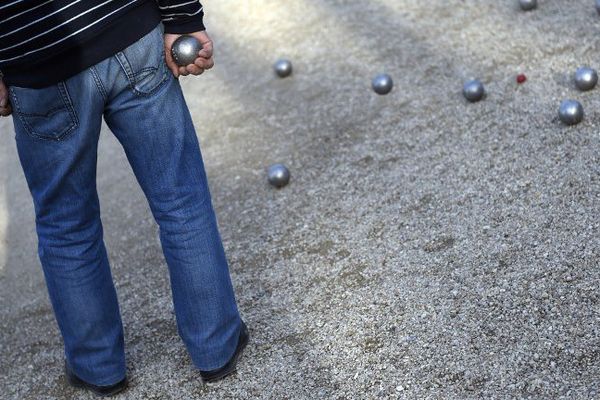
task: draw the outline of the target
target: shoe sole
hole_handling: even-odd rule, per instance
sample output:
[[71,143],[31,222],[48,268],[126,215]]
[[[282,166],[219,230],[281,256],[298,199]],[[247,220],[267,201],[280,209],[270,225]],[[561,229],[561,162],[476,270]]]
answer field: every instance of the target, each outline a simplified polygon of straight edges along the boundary
[[94,389],[78,378],[74,376],[65,368],[66,377],[69,385],[75,388],[88,390],[89,391],[100,397],[109,397],[117,394],[123,391],[128,388],[128,383],[125,383],[124,385],[117,387],[113,390],[109,392],[98,392]]

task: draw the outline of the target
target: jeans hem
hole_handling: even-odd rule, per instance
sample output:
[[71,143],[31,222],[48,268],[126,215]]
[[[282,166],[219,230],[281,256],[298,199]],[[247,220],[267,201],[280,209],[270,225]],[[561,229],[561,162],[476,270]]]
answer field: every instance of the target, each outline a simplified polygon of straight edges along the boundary
[[239,328],[236,334],[237,339],[234,346],[232,348],[231,352],[225,357],[224,361],[212,364],[208,364],[208,367],[204,366],[201,367],[199,363],[193,359],[197,357],[192,357],[192,362],[196,368],[200,371],[206,372],[215,370],[224,367],[231,359],[234,355],[237,349],[240,339],[240,335],[243,328],[242,320],[240,317],[239,322]]

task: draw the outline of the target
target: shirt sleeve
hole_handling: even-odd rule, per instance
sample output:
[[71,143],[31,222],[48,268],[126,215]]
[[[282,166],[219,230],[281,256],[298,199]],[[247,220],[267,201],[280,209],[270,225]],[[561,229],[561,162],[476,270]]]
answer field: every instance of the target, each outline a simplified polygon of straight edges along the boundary
[[162,21],[165,28],[165,33],[182,34],[206,30],[202,19],[204,16],[203,8],[199,0],[156,0],[162,16]]

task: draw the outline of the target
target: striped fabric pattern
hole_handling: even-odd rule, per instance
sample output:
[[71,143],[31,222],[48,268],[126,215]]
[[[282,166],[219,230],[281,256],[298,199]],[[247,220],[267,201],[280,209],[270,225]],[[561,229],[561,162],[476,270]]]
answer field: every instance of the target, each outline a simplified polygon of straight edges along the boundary
[[165,32],[169,32],[169,27],[199,19],[202,25],[203,9],[198,0],[0,0],[0,70],[3,65],[17,65],[40,55],[46,55],[55,49],[66,48],[92,37],[113,19],[133,8],[149,1],[155,2],[160,11],[165,28]]
[[163,1],[159,1],[162,18],[163,23],[167,21],[172,21],[184,17],[188,17],[197,15],[203,12],[203,8],[197,0],[190,1],[179,2],[176,4],[163,4],[168,2]]

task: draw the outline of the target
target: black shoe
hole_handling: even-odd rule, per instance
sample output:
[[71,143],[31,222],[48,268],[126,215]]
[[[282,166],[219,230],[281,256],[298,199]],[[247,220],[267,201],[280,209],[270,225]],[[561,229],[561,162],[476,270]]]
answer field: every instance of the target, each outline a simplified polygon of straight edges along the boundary
[[219,380],[227,376],[236,371],[237,362],[246,346],[249,340],[249,334],[246,326],[243,321],[238,341],[237,347],[234,354],[228,362],[222,367],[214,370],[208,371],[200,371],[201,378],[205,382],[214,382]]
[[112,385],[106,386],[99,386],[88,383],[82,380],[73,373],[65,361],[65,371],[68,383],[73,387],[86,389],[91,391],[97,395],[102,397],[106,397],[114,395],[126,389],[128,385],[128,382],[126,377],[118,383]]

